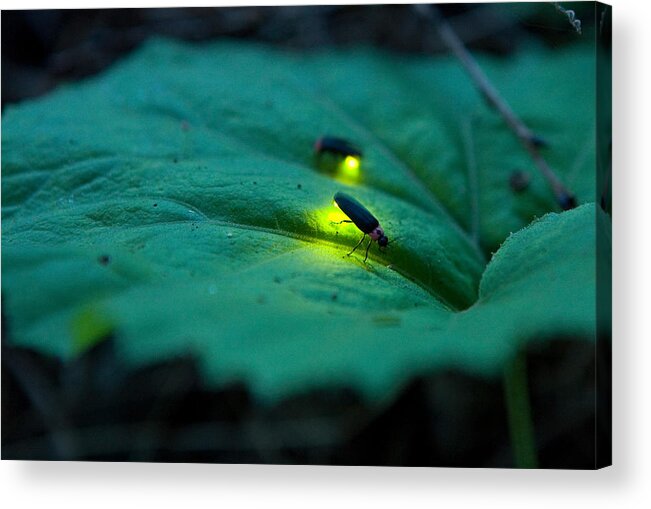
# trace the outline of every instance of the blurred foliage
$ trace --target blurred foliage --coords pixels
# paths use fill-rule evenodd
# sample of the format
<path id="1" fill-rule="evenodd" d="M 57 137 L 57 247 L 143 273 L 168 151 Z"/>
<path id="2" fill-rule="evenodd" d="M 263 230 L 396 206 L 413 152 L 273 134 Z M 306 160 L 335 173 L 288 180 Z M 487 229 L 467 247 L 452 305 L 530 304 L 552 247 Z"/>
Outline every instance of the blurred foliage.
<path id="1" fill-rule="evenodd" d="M 212 387 L 243 379 L 256 396 L 270 400 L 320 387 L 353 387 L 371 401 L 386 401 L 415 374 L 451 368 L 482 375 L 495 375 L 527 340 L 571 335 L 591 340 L 595 332 L 595 227 L 610 229 L 610 222 L 594 207 L 594 55 L 586 46 L 555 52 L 533 47 L 507 62 L 486 59 L 481 64 L 532 129 L 550 141 L 549 160 L 585 205 L 569 212 L 549 214 L 529 225 L 532 219 L 555 209 L 553 196 L 537 173 L 525 192 L 513 193 L 508 181 L 513 171 L 531 164 L 501 120 L 484 105 L 453 59 L 393 56 L 369 50 L 296 54 L 253 45 L 221 43 L 198 47 L 160 40 L 151 42 L 103 76 L 61 89 L 48 97 L 7 109 L 3 117 L 2 162 L 2 280 L 5 311 L 12 326 L 11 342 L 70 359 L 75 353 L 74 325 L 90 304 L 102 323 L 111 323 L 119 358 L 136 366 L 185 355 L 197 357 L 203 376 Z M 332 196 L 342 188 L 359 199 L 379 218 L 389 237 L 398 239 L 382 254 L 373 245 L 369 263 L 343 256 L 359 238 L 355 227 L 331 224 Z M 326 133 L 347 137 L 364 150 L 359 183 L 343 183 L 317 170 L 311 149 L 316 137 Z"/>
<path id="2" fill-rule="evenodd" d="M 349 389 L 304 391 L 272 405 L 260 405 L 242 383 L 230 384 L 215 390 L 207 387 L 194 358 L 185 356 L 127 370 L 116 351 L 115 342 L 110 338 L 86 350 L 81 356 L 65 361 L 19 347 L 2 347 L 2 459 L 253 463 L 508 467 L 513 466 L 503 391 L 499 381 L 447 371 L 414 378 L 388 405 L 370 405 Z M 595 463 L 594 345 L 586 341 L 557 341 L 530 345 L 527 353 L 540 466 L 544 468 L 593 468 Z"/>

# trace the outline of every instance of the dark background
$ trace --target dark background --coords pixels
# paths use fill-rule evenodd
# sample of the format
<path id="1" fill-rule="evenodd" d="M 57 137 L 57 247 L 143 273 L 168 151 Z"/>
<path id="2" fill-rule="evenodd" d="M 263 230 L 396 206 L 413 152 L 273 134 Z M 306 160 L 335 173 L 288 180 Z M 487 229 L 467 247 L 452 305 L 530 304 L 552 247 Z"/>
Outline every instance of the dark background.
<path id="1" fill-rule="evenodd" d="M 147 38 L 156 35 L 197 42 L 223 37 L 261 41 L 297 50 L 333 46 L 364 44 L 402 52 L 436 53 L 446 51 L 429 22 L 420 16 L 408 5 L 339 6 L 127 9 L 2 11 L 2 105 L 42 94 L 64 81 L 72 81 L 97 73 L 137 47 Z M 444 4 L 438 7 L 470 49 L 507 56 L 533 37 L 553 47 L 580 41 L 569 22 L 551 3 L 509 4 L 514 8 L 506 8 L 505 4 Z M 588 35 L 595 23 L 593 3 L 574 3 L 568 2 L 561 5 L 574 9 Z"/>
<path id="2" fill-rule="evenodd" d="M 513 467 L 502 380 L 485 380 L 449 371 L 414 379 L 386 408 L 368 407 L 353 390 L 324 390 L 297 395 L 271 407 L 261 406 L 241 383 L 214 391 L 203 386 L 196 361 L 191 357 L 171 360 L 130 372 L 118 362 L 110 336 L 79 358 L 66 363 L 23 348 L 8 347 L 12 324 L 2 319 L 2 459 L 67 459 L 117 461 L 164 461 L 242 463 L 304 463 L 327 464 Z M 446 51 L 432 27 L 408 5 L 349 6 L 18 11 L 2 11 L 2 107 L 47 93 L 62 82 L 74 81 L 98 73 L 154 35 L 198 42 L 223 37 L 261 41 L 295 50 L 364 44 L 399 52 L 432 53 Z M 563 337 L 542 346 L 531 347 L 526 353 L 540 467 L 547 468 L 591 468 L 595 467 L 596 363 L 594 344 Z M 533 39 L 555 48 L 577 43 L 576 31 L 552 3 L 520 5 L 511 11 L 495 5 L 445 4 L 440 10 L 473 52 L 488 52 L 507 58 Z M 562 4 L 575 10 L 588 34 L 594 26 L 594 5 Z M 605 384 L 609 384 L 610 348 L 599 350 L 600 373 L 607 373 Z M 600 419 L 609 421 L 609 398 L 600 401 Z M 609 428 L 598 442 L 608 450 Z"/>

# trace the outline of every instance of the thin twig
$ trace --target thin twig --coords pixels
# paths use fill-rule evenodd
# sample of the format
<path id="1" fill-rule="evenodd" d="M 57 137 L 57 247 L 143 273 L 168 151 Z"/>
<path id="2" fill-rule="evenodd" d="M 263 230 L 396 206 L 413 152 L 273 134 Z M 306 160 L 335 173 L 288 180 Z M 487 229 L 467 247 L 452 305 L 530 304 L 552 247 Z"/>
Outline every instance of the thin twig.
<path id="1" fill-rule="evenodd" d="M 475 155 L 475 150 L 472 119 L 465 119 L 462 123 L 462 134 L 466 151 L 466 157 L 468 177 L 468 182 L 470 209 L 470 233 L 474 241 L 478 243 L 480 235 L 479 187 L 478 180 L 478 174 L 477 163 Z"/>
<path id="2" fill-rule="evenodd" d="M 548 182 L 559 204 L 564 211 L 576 207 L 575 197 L 564 185 L 556 174 L 547 163 L 540 153 L 540 148 L 546 146 L 546 142 L 540 137 L 533 133 L 513 111 L 489 80 L 479 65 L 449 24 L 439 13 L 435 6 L 420 4 L 414 6 L 417 12 L 435 23 L 441 39 L 459 60 L 469 74 L 475 85 L 493 108 L 497 110 L 528 152 L 536 166 Z"/>
<path id="3" fill-rule="evenodd" d="M 582 24 L 580 20 L 576 16 L 575 11 L 567 9 L 561 6 L 558 2 L 554 2 L 554 5 L 557 11 L 558 11 L 565 15 L 570 23 L 578 34 L 582 34 Z"/>

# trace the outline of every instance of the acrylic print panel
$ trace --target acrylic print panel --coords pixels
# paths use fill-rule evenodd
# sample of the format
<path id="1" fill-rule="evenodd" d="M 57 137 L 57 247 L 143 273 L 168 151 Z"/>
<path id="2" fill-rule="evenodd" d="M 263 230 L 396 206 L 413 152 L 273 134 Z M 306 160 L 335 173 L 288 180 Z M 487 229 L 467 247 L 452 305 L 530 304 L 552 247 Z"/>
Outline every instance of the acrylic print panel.
<path id="1" fill-rule="evenodd" d="M 2 215 L 2 458 L 10 459 L 594 469 L 610 464 L 610 7 L 599 3 L 544 3 L 274 7 L 3 12 Z"/>

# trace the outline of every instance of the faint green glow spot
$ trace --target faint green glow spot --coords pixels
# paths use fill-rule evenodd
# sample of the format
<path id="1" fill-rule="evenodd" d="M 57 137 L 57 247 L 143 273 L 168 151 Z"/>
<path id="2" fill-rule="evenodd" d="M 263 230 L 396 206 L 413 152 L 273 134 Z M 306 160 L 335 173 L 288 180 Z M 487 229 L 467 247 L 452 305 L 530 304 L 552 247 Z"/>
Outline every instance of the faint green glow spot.
<path id="1" fill-rule="evenodd" d="M 72 320 L 71 324 L 72 346 L 75 353 L 80 354 L 102 341 L 106 340 L 112 333 L 115 326 L 109 317 L 94 306 L 88 305 L 75 314 Z"/>

